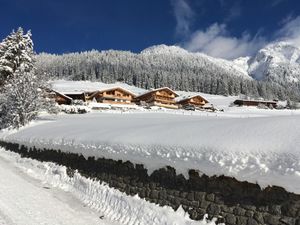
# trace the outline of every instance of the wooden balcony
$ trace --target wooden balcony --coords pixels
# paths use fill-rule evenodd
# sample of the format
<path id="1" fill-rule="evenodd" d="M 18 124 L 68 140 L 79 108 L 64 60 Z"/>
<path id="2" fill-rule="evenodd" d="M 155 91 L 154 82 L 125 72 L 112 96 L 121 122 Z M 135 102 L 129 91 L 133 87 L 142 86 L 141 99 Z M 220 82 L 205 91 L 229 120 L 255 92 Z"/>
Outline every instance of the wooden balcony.
<path id="1" fill-rule="evenodd" d="M 163 96 L 164 97 L 160 96 L 154 96 L 153 100 L 159 102 L 170 104 L 174 104 L 176 103 L 174 99 Z"/>

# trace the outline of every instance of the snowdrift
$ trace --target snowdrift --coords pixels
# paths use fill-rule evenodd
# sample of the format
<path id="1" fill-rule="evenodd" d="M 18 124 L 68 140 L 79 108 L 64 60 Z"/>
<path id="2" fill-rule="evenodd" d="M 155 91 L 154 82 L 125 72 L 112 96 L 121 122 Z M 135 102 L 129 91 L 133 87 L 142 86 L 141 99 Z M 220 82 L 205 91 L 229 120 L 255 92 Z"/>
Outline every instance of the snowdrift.
<path id="1" fill-rule="evenodd" d="M 134 163 L 144 164 L 150 174 L 153 170 L 169 165 L 176 168 L 177 172 L 187 175 L 188 169 L 196 169 L 208 175 L 222 175 L 233 176 L 240 180 L 246 180 L 253 183 L 257 182 L 263 187 L 270 185 L 276 185 L 281 186 L 292 192 L 300 193 L 300 154 L 299 150 L 300 138 L 300 129 L 299 116 L 280 116 L 253 118 L 230 118 L 174 115 L 165 113 L 143 113 L 117 114 L 93 113 L 86 115 L 79 115 L 59 116 L 43 123 L 28 127 L 16 132 L 1 134 L 1 139 L 39 148 L 60 149 L 67 152 L 80 153 L 87 157 L 92 156 L 118 160 L 129 160 Z"/>

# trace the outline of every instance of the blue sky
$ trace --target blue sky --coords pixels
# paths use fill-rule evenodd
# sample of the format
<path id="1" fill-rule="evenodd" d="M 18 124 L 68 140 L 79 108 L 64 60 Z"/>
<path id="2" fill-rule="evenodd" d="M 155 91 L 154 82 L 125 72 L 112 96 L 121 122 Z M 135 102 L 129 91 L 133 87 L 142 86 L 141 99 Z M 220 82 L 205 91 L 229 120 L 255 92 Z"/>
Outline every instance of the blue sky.
<path id="1" fill-rule="evenodd" d="M 225 58 L 233 58 L 252 54 L 258 49 L 272 41 L 283 39 L 293 40 L 297 45 L 300 27 L 300 4 L 299 0 L 0 0 L 1 9 L 0 18 L 0 38 L 2 39 L 14 29 L 21 26 L 25 29 L 32 29 L 36 52 L 63 53 L 95 49 L 100 50 L 110 49 L 127 50 L 138 52 L 147 47 L 159 44 L 178 45 L 188 50 L 203 52 L 213 56 Z"/>

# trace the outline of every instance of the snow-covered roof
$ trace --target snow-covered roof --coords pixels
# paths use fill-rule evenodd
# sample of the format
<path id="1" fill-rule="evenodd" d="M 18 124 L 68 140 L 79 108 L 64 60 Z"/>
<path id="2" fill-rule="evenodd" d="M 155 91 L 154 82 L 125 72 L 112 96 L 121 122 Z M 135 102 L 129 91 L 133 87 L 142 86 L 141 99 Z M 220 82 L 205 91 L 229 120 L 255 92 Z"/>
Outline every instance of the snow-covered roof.
<path id="1" fill-rule="evenodd" d="M 277 102 L 276 101 L 268 100 L 255 100 L 251 99 L 253 100 L 249 99 L 238 99 L 235 101 L 249 102 L 264 103 L 272 103 L 276 104 Z"/>
<path id="2" fill-rule="evenodd" d="M 82 81 L 72 81 L 60 80 L 56 80 L 49 83 L 51 84 L 53 89 L 57 91 L 62 93 L 67 92 L 94 92 L 99 91 L 106 90 L 118 87 L 128 91 L 134 94 L 135 95 L 139 95 L 147 91 L 144 89 L 129 85 L 128 84 L 119 82 L 108 84 L 100 82 Z"/>
<path id="3" fill-rule="evenodd" d="M 104 92 L 112 90 L 119 89 L 123 90 L 123 91 L 132 95 L 135 97 L 137 95 L 131 91 L 119 86 L 114 86 L 116 87 L 112 87 L 107 89 L 100 90 L 95 92 L 90 96 L 92 97 L 96 95 L 98 93 Z"/>
<path id="4" fill-rule="evenodd" d="M 175 94 L 175 96 L 178 96 L 178 94 L 173 90 L 168 87 L 160 87 L 162 88 L 153 89 L 149 91 L 147 91 L 143 93 L 136 97 L 140 97 L 153 92 L 164 90 L 166 89 Z"/>
<path id="5" fill-rule="evenodd" d="M 195 97 L 202 97 L 200 98 L 204 99 L 204 101 L 208 103 L 209 101 L 207 100 L 199 94 L 194 94 L 190 95 L 180 95 L 175 99 L 177 103 L 178 102 L 185 100 L 191 99 Z"/>
<path id="6" fill-rule="evenodd" d="M 59 92 L 65 95 L 82 95 L 86 92 L 78 91 L 75 91 L 71 92 Z"/>

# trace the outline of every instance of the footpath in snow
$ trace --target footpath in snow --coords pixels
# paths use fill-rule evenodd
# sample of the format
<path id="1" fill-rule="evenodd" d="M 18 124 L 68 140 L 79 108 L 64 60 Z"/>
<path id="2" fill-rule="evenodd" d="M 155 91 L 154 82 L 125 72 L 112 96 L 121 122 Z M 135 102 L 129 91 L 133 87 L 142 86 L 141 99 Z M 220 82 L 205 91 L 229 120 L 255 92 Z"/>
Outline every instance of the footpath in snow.
<path id="1" fill-rule="evenodd" d="M 145 201 L 136 196 L 132 197 L 126 195 L 97 181 L 85 178 L 76 172 L 72 178 L 67 175 L 65 166 L 59 166 L 53 163 L 41 162 L 25 158 L 21 158 L 18 154 L 6 151 L 0 147 L 0 225 L 97 225 L 119 225 L 117 224 L 129 225 L 215 225 L 215 222 L 199 221 L 194 221 L 190 220 L 188 215 L 180 208 L 175 212 L 171 207 L 162 207 Z M 103 219 L 98 218 L 103 215 Z"/>
<path id="2" fill-rule="evenodd" d="M 254 183 L 258 182 L 261 186 L 276 185 L 284 187 L 290 192 L 300 193 L 300 116 L 270 116 L 247 118 L 231 118 L 177 115 L 165 113 L 130 113 L 126 114 L 96 113 L 92 113 L 84 115 L 59 115 L 58 117 L 48 118 L 44 121 L 12 133 L 5 132 L 0 135 L 2 139 L 40 148 L 53 148 L 68 152 L 81 153 L 85 156 L 93 156 L 119 160 L 129 160 L 135 163 L 142 163 L 147 167 L 150 174 L 153 170 L 169 165 L 177 169 L 177 173 L 187 174 L 188 169 L 197 169 L 208 175 L 219 175 L 223 174 L 235 177 L 240 180 L 246 180 Z"/>
<path id="3" fill-rule="evenodd" d="M 10 155 L 2 150 L 1 149 L 0 162 L 0 178 L 1 182 L 0 189 L 0 225 L 7 225 L 72 225 L 117 225 L 117 223 L 101 220 L 96 212 L 86 207 L 74 197 L 71 194 L 56 188 L 49 187 L 48 183 L 43 183 L 26 175 L 26 172 L 31 173 L 33 171 L 29 168 L 23 171 L 15 167 L 14 162 L 2 157 L 6 154 Z"/>

